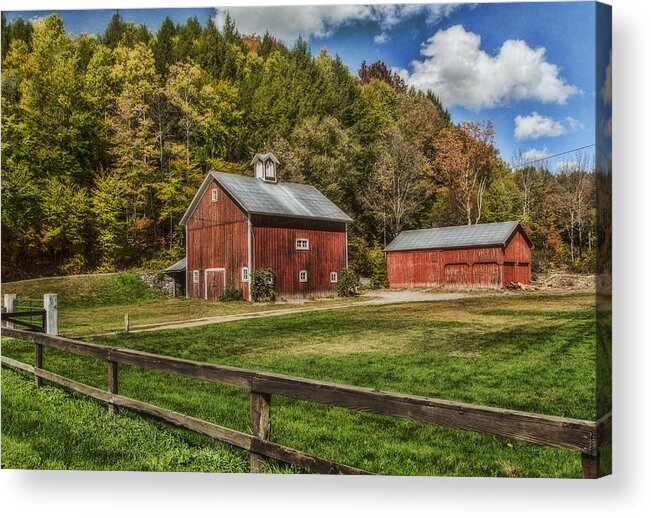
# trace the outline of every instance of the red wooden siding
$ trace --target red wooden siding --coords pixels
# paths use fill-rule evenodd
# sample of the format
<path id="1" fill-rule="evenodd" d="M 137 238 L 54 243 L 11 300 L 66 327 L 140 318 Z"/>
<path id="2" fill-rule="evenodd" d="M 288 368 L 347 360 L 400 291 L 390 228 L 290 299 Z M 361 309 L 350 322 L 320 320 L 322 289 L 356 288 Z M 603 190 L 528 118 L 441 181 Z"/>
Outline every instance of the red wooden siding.
<path id="1" fill-rule="evenodd" d="M 451 286 L 463 287 L 480 286 L 500 286 L 499 265 L 502 253 L 499 247 L 488 248 L 402 251 L 387 253 L 387 269 L 390 286 L 397 288 Z"/>
<path id="2" fill-rule="evenodd" d="M 531 248 L 524 237 L 520 232 L 516 232 L 507 244 L 504 253 L 504 261 L 511 261 L 527 263 L 531 263 Z"/>
<path id="3" fill-rule="evenodd" d="M 450 286 L 453 287 L 504 287 L 511 282 L 530 283 L 531 273 L 531 247 L 519 227 L 504 247 L 497 246 L 450 249 L 437 249 L 387 252 L 387 273 L 390 286 L 396 288 Z"/>
<path id="4" fill-rule="evenodd" d="M 435 287 L 440 285 L 439 270 L 440 254 L 440 250 L 421 250 L 419 251 L 410 251 L 392 252 L 387 254 L 387 269 L 391 287 L 402 288 L 406 288 L 419 286 L 424 287 Z"/>
<path id="5" fill-rule="evenodd" d="M 521 232 L 516 232 L 507 244 L 504 252 L 503 281 L 503 286 L 507 286 L 510 282 L 516 282 L 524 284 L 529 284 L 531 279 L 531 247 Z"/>
<path id="6" fill-rule="evenodd" d="M 207 190 L 187 224 L 186 231 L 187 268 L 186 272 L 188 297 L 205 298 L 208 291 L 208 298 L 218 298 L 226 285 L 231 284 L 244 290 L 244 298 L 248 298 L 248 283 L 240 281 L 242 268 L 248 266 L 248 217 L 221 187 L 214 181 Z M 213 188 L 218 188 L 218 202 L 211 202 L 211 192 Z M 193 270 L 199 270 L 199 285 L 193 283 Z M 224 271 L 210 272 L 210 268 L 223 268 Z"/>
<path id="7" fill-rule="evenodd" d="M 287 298 L 332 295 L 336 293 L 336 284 L 331 283 L 330 274 L 335 271 L 339 275 L 342 269 L 346 267 L 346 227 L 344 223 L 282 217 L 252 216 L 253 232 L 253 269 L 272 268 L 276 274 L 276 282 L 275 289 L 278 296 Z M 296 250 L 296 239 L 309 239 L 309 250 Z M 298 273 L 302 270 L 307 271 L 307 282 L 300 282 Z"/>

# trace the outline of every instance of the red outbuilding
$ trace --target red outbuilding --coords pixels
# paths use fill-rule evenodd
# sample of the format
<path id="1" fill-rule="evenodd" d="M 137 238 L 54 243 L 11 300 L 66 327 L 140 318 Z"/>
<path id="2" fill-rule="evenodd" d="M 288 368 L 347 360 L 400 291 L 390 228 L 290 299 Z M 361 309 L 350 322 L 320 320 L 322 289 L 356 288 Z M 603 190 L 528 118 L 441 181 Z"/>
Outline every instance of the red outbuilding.
<path id="1" fill-rule="evenodd" d="M 193 298 L 217 299 L 228 284 L 243 290 L 245 298 L 250 300 L 249 279 L 254 270 L 272 268 L 276 276 L 275 291 L 278 297 L 295 298 L 335 294 L 339 274 L 347 265 L 347 224 L 352 220 L 332 202 L 312 186 L 277 181 L 278 160 L 271 153 L 257 154 L 251 163 L 254 169 L 254 177 L 210 171 L 180 222 L 186 227 L 186 261 L 185 265 L 187 296 Z"/>
<path id="2" fill-rule="evenodd" d="M 387 260 L 387 273 L 390 286 L 396 288 L 453 286 L 458 287 L 487 287 L 498 288 L 507 286 L 511 281 L 529 285 L 531 277 L 531 256 L 532 242 L 518 221 L 505 222 L 405 231 L 401 233 L 385 249 Z"/>

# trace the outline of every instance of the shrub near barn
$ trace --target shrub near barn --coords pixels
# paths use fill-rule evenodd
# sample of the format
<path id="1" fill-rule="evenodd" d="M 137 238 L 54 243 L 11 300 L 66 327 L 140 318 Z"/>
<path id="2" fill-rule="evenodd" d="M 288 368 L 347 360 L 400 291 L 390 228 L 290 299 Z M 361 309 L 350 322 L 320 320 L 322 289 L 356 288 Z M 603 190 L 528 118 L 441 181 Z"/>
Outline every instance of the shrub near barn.
<path id="1" fill-rule="evenodd" d="M 273 269 L 262 269 L 260 270 L 255 270 L 251 275 L 251 290 L 252 300 L 255 302 L 273 302 L 276 300 L 276 296 L 274 288 L 275 282 L 275 273 Z"/>

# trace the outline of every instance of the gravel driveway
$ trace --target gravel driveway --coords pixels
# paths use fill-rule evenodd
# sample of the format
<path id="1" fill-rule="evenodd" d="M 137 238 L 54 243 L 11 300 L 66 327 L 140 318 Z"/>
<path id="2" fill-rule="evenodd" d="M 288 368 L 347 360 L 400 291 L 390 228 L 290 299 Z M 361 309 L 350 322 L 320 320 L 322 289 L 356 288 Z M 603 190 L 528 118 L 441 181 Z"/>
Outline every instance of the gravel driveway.
<path id="1" fill-rule="evenodd" d="M 225 315 L 188 320 L 138 326 L 132 326 L 130 333 L 195 327 L 220 323 L 285 315 L 289 314 L 328 311 L 358 306 L 378 305 L 419 302 L 451 300 L 481 296 L 481 293 L 471 292 L 440 293 L 414 290 L 377 290 L 366 294 L 374 298 L 356 301 L 352 299 L 350 303 L 318 307 L 301 307 L 300 301 L 296 301 L 296 307 L 231 315 Z"/>

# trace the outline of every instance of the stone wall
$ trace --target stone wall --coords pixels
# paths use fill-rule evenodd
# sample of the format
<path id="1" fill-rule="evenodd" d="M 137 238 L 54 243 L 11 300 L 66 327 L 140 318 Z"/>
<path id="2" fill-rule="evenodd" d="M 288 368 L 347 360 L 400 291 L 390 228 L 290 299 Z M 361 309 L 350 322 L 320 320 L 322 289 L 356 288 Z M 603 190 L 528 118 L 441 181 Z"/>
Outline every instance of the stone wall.
<path id="1" fill-rule="evenodd" d="M 174 279 L 170 276 L 164 273 L 156 272 L 149 272 L 138 274 L 145 283 L 154 290 L 159 291 L 170 297 L 174 296 Z"/>

